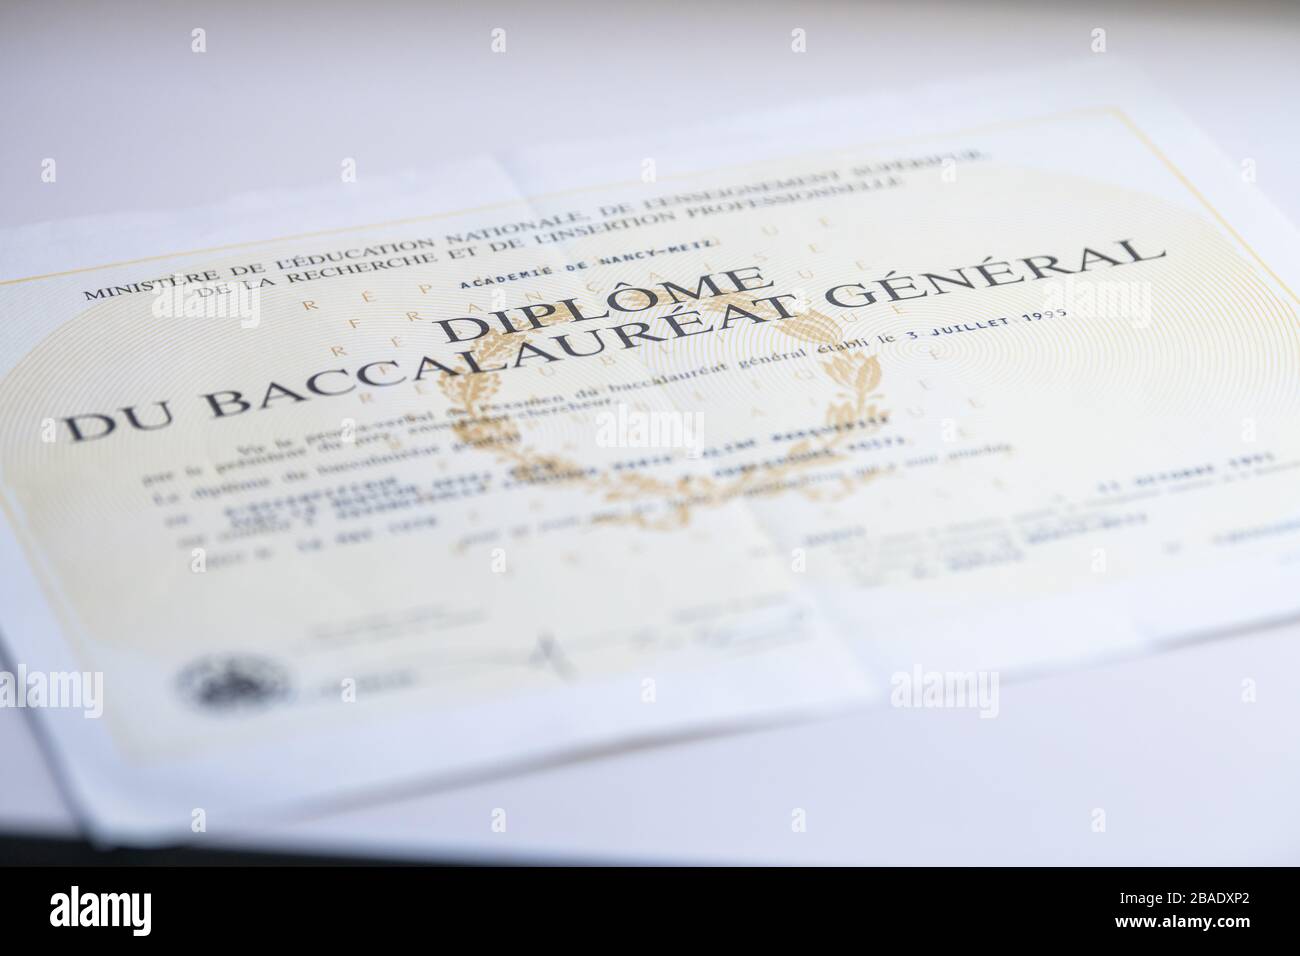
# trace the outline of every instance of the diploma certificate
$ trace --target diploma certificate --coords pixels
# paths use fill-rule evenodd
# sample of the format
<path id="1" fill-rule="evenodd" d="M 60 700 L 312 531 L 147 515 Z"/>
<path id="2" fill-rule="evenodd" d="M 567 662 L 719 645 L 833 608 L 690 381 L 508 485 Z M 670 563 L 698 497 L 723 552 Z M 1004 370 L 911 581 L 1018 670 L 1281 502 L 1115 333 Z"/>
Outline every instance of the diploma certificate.
<path id="1" fill-rule="evenodd" d="M 1300 331 L 1295 234 L 1235 167 L 1129 81 L 990 82 L 976 107 L 923 93 L 870 107 L 846 101 L 810 115 L 739 116 L 664 142 L 650 157 L 618 144 L 566 144 L 462 165 L 476 202 L 436 177 L 395 216 L 333 201 L 350 226 L 307 229 L 289 201 L 258 208 L 264 234 L 224 242 L 240 206 L 180 215 L 117 261 L 105 255 L 0 284 L 0 447 L 6 571 L 0 618 L 9 659 L 41 674 L 102 674 L 102 717 L 48 706 L 37 711 L 65 778 L 90 823 L 113 839 L 183 834 L 196 818 L 229 819 L 658 737 L 884 699 L 899 668 L 1025 671 L 1124 653 L 1300 610 Z M 221 241 L 168 249 L 167 234 L 199 235 L 214 220 Z M 112 249 L 113 224 L 99 224 L 95 249 Z M 34 240 L 30 232 L 3 237 L 10 251 Z"/>

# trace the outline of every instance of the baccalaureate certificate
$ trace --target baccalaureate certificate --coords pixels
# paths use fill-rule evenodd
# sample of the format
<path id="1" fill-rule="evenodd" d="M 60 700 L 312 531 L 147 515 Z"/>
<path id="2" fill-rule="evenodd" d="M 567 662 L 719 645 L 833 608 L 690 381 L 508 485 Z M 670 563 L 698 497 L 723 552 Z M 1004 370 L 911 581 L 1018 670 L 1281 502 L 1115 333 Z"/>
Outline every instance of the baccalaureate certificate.
<path id="1" fill-rule="evenodd" d="M 648 152 L 638 144 L 564 144 L 466 164 L 394 202 L 337 206 L 328 229 L 289 201 L 180 214 L 141 243 L 127 225 L 94 227 L 96 256 L 0 284 L 0 463 L 5 571 L 0 616 L 8 661 L 54 686 L 63 674 L 102 675 L 102 711 L 35 707 L 56 761 L 87 821 L 111 838 L 149 838 L 274 810 L 646 739 L 871 702 L 900 668 L 1027 670 L 1125 652 L 1300 610 L 1300 333 L 1295 232 L 1260 199 L 1250 165 L 1231 163 L 1127 79 L 1071 78 L 974 86 L 963 101 L 933 94 L 719 120 Z M 32 231 L 4 237 L 11 252 L 37 240 Z M 222 240 L 167 246 L 174 233 Z"/>

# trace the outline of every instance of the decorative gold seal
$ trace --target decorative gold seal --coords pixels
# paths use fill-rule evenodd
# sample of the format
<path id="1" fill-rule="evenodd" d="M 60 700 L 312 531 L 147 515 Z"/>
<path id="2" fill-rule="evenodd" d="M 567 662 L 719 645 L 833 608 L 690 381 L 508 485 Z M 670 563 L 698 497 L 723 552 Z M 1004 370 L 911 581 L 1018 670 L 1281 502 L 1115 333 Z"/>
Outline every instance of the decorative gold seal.
<path id="1" fill-rule="evenodd" d="M 715 507 L 742 496 L 779 494 L 796 489 L 809 498 L 836 501 L 875 476 L 870 472 L 842 479 L 829 492 L 824 486 L 790 485 L 792 477 L 843 458 L 842 443 L 877 432 L 889 414 L 878 407 L 881 369 L 877 355 L 839 354 L 819 364 L 837 392 L 825 411 L 824 426 L 816 437 L 802 439 L 791 446 L 781 460 L 755 467 L 727 480 L 689 474 L 672 481 L 632 471 L 602 471 L 592 476 L 589 468 L 564 457 L 525 446 L 518 425 L 508 416 L 490 414 L 490 401 L 500 386 L 500 372 L 440 377 L 440 388 L 453 405 L 454 433 L 464 444 L 490 452 L 518 481 L 581 486 L 611 504 L 657 499 L 669 503 L 669 514 L 654 519 L 636 511 L 607 520 L 654 530 L 669 530 L 687 525 L 695 507 Z M 843 340 L 843 330 L 835 320 L 814 310 L 774 322 L 777 329 L 801 342 L 817 346 L 834 346 Z M 519 347 L 519 335 L 493 330 L 478 340 L 475 356 L 480 366 L 486 368 Z M 753 304 L 732 293 L 700 302 L 700 312 L 723 312 L 731 300 L 743 307 Z"/>

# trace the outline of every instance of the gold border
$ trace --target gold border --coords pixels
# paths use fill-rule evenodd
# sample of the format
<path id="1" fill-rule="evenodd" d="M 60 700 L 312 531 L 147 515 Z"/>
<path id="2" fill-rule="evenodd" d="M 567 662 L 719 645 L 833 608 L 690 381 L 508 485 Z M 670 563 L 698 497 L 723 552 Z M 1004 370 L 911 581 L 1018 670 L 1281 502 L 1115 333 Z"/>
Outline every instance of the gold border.
<path id="1" fill-rule="evenodd" d="M 1300 304 L 1300 297 L 1274 272 L 1254 249 L 1192 183 L 1188 177 L 1176 166 L 1136 124 L 1124 111 L 1118 108 L 1112 108 L 1108 111 L 1121 121 L 1182 184 L 1214 217 L 1218 222 L 1256 261 L 1281 288 Z"/>

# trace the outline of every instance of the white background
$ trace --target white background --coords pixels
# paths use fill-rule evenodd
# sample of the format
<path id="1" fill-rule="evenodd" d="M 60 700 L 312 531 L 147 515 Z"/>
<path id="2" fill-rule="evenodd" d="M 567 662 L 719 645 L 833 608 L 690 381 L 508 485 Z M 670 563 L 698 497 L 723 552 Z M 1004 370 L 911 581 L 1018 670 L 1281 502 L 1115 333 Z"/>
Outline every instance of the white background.
<path id="1" fill-rule="evenodd" d="M 203 205 L 246 191 L 330 186 L 344 157 L 355 157 L 361 176 L 409 171 L 482 151 L 705 122 L 732 109 L 814 102 L 821 95 L 870 93 L 940 79 L 1087 59 L 1095 27 L 1106 29 L 1108 56 L 1139 67 L 1237 162 L 1254 160 L 1260 189 L 1294 221 L 1300 221 L 1299 18 L 1295 4 L 1131 5 L 694 3 L 670 12 L 665 4 L 4 3 L 0 9 L 0 227 L 86 215 Z M 1299 863 L 1300 625 L 1292 624 L 1113 665 L 1002 686 L 1000 718 L 980 721 L 974 712 L 875 710 L 814 723 L 642 749 L 409 797 L 234 837 L 211 826 L 209 840 L 446 856 L 480 853 L 572 859 L 933 863 Z M 21 712 L 0 709 L 0 831 L 68 832 L 74 825 Z M 507 29 L 508 54 L 490 53 L 490 30 Z M 790 30 L 806 30 L 808 53 L 790 54 Z M 189 51 L 194 27 L 207 30 L 207 53 Z M 39 180 L 45 157 L 58 162 L 57 184 Z M 1257 681 L 1258 703 L 1241 702 L 1241 680 Z M 508 811 L 507 833 L 489 830 L 495 808 Z M 791 832 L 792 809 L 807 812 L 807 833 Z M 1091 832 L 1091 811 L 1105 808 L 1107 832 Z M 852 141 L 876 138 L 880 130 L 855 130 Z"/>

